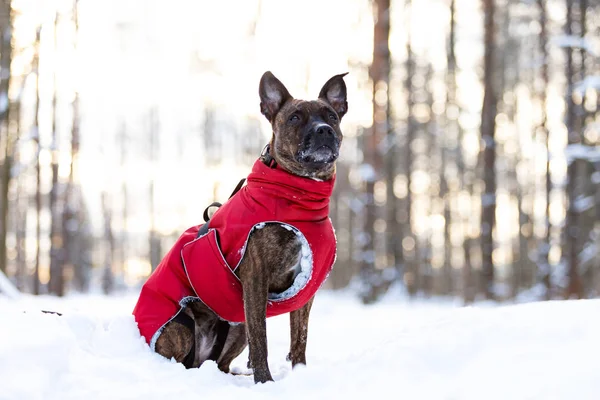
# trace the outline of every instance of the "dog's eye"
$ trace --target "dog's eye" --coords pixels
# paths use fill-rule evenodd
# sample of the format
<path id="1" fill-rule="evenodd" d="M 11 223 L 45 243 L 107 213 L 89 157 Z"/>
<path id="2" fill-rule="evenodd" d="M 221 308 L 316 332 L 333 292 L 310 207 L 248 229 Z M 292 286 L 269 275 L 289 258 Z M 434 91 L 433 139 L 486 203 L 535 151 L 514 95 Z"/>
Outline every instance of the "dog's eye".
<path id="1" fill-rule="evenodd" d="M 332 122 L 337 122 L 337 116 L 333 113 L 329 113 L 329 120 Z"/>
<path id="2" fill-rule="evenodd" d="M 289 122 L 298 122 L 300 119 L 298 115 L 296 114 L 292 114 L 289 118 Z"/>

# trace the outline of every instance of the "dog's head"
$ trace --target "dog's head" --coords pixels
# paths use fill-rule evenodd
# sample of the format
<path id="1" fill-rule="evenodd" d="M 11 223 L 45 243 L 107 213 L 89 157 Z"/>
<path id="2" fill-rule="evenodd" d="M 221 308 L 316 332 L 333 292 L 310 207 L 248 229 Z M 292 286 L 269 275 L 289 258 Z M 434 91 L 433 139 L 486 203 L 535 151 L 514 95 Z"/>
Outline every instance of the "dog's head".
<path id="1" fill-rule="evenodd" d="M 343 136 L 340 127 L 340 123 L 342 118 L 348 110 L 346 87 L 343 78 L 346 74 L 337 75 L 328 80 L 322 88 L 317 100 L 309 101 L 294 99 L 282 83 L 270 72 L 265 72 L 260 81 L 259 90 L 261 111 L 272 125 L 273 135 L 270 144 L 271 155 L 280 166 L 292 174 L 324 180 L 331 179 L 335 172 L 335 162 L 338 157 Z"/>

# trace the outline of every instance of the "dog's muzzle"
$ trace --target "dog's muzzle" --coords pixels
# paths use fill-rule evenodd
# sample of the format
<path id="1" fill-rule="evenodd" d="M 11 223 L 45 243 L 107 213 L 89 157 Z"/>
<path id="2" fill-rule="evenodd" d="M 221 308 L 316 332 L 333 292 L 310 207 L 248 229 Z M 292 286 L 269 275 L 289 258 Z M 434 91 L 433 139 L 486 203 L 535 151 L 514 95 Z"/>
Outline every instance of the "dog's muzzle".
<path id="1" fill-rule="evenodd" d="M 323 123 L 313 126 L 312 128 L 305 136 L 301 149 L 298 155 L 298 159 L 300 162 L 313 164 L 328 164 L 333 162 L 339 157 L 339 141 L 335 132 L 331 126 Z"/>

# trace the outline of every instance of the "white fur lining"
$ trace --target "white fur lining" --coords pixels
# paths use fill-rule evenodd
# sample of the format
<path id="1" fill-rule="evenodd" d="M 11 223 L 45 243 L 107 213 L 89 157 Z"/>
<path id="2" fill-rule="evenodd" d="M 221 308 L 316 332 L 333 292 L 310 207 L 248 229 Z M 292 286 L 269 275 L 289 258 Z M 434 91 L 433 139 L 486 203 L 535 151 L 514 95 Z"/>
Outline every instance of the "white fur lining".
<path id="1" fill-rule="evenodd" d="M 268 302 L 280 302 L 291 298 L 298 294 L 308 283 L 312 277 L 313 265 L 313 253 L 307 240 L 300 230 L 294 226 L 280 221 L 265 221 L 252 226 L 242 247 L 239 251 L 241 252 L 241 256 L 235 268 L 231 269 L 234 273 L 240 265 L 244 257 L 250 236 L 254 231 L 262 229 L 268 224 L 279 224 L 284 228 L 295 233 L 302 245 L 301 252 L 298 262 L 300 265 L 300 273 L 296 276 L 294 281 L 290 287 L 281 293 L 268 293 Z M 228 265 L 224 257 L 219 247 L 219 252 L 227 266 Z"/>
<path id="2" fill-rule="evenodd" d="M 310 280 L 312 276 L 313 266 L 313 255 L 308 242 L 304 235 L 296 228 L 288 224 L 281 223 L 282 227 L 295 233 L 297 238 L 301 243 L 301 249 L 297 264 L 294 267 L 300 266 L 300 271 L 289 288 L 280 293 L 268 293 L 268 300 L 274 302 L 282 301 L 291 298 L 301 291 L 307 284 Z"/>

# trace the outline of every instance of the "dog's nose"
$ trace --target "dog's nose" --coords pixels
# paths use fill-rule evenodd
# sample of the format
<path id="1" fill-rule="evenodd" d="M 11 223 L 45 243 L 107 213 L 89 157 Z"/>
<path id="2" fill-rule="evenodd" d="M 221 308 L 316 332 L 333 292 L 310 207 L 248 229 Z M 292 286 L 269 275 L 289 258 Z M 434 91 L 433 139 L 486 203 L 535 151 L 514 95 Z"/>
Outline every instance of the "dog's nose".
<path id="1" fill-rule="evenodd" d="M 316 133 L 319 134 L 331 135 L 332 137 L 334 134 L 334 132 L 332 128 L 328 125 L 319 125 L 316 129 Z"/>

